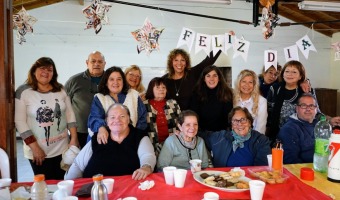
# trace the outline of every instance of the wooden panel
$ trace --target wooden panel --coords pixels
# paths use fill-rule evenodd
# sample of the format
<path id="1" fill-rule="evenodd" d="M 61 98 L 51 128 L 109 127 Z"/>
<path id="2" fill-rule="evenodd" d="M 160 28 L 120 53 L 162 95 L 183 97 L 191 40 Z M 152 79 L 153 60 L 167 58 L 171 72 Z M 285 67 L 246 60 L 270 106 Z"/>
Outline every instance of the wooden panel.
<path id="1" fill-rule="evenodd" d="M 337 91 L 336 89 L 320 88 L 315 88 L 317 98 L 321 112 L 332 117 L 336 116 L 337 108 Z"/>
<path id="2" fill-rule="evenodd" d="M 0 38 L 0 147 L 4 149 L 9 156 L 10 162 L 11 178 L 15 181 L 17 180 L 16 165 L 16 145 L 15 140 L 14 117 L 14 81 L 13 58 L 13 54 L 12 21 L 11 0 L 5 0 L 0 2 L 0 15 L 4 17 L 0 18 Z"/>

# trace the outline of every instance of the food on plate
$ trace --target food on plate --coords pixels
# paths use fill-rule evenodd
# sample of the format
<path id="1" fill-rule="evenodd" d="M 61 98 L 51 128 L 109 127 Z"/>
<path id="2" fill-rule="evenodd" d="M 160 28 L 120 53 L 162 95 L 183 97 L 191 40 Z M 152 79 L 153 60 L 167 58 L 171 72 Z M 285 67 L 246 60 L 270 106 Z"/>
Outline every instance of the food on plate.
<path id="1" fill-rule="evenodd" d="M 201 173 L 203 174 L 200 174 L 200 177 L 203 179 L 207 178 L 208 176 L 209 178 L 209 174 L 205 173 Z"/>
<path id="2" fill-rule="evenodd" d="M 203 180 L 204 183 L 213 186 L 220 187 L 224 188 L 235 187 L 238 189 L 249 189 L 249 183 L 245 181 L 241 181 L 240 178 L 242 177 L 242 173 L 235 172 L 231 171 L 232 172 L 224 172 L 218 175 L 212 174 L 203 173 L 200 175 Z"/>
<path id="3" fill-rule="evenodd" d="M 269 183 L 269 184 L 282 183 L 285 181 L 285 178 L 281 172 L 277 171 L 257 171 L 259 172 L 255 172 L 255 176 L 256 176 L 263 181 Z"/>

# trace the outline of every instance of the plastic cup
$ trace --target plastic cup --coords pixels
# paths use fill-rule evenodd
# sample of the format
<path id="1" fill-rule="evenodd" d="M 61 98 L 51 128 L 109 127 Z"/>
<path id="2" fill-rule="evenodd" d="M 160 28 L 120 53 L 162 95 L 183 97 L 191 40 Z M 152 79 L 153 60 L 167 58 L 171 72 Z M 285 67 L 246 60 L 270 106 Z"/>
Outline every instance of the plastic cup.
<path id="1" fill-rule="evenodd" d="M 213 192 L 206 192 L 204 195 L 204 199 L 202 200 L 219 200 L 219 195 L 217 193 Z"/>
<path id="2" fill-rule="evenodd" d="M 169 167 L 164 167 L 163 170 L 166 184 L 169 185 L 174 185 L 174 171 L 178 168 L 171 166 L 167 166 Z"/>
<path id="3" fill-rule="evenodd" d="M 201 166 L 202 160 L 198 159 L 194 159 L 189 161 L 191 168 L 191 172 L 193 173 L 201 171 Z"/>
<path id="4" fill-rule="evenodd" d="M 74 181 L 72 180 L 63 180 L 65 181 L 60 181 L 57 185 L 58 189 L 61 190 L 65 190 L 68 196 L 72 196 L 73 189 L 74 183 Z"/>
<path id="5" fill-rule="evenodd" d="M 174 177 L 175 187 L 179 188 L 183 188 L 184 186 L 187 173 L 187 170 L 181 169 L 176 169 L 174 172 Z"/>
<path id="6" fill-rule="evenodd" d="M 112 193 L 114 184 L 114 179 L 112 178 L 105 178 L 107 179 L 103 179 L 102 181 L 105 186 L 107 189 L 107 193 L 110 194 Z"/>
<path id="7" fill-rule="evenodd" d="M 265 186 L 266 185 L 265 182 L 258 180 L 252 180 L 250 181 L 249 182 L 250 192 L 251 200 L 262 200 Z"/>
<path id="8" fill-rule="evenodd" d="M 281 149 L 273 148 L 272 151 L 272 168 L 273 170 L 283 172 L 283 153 L 284 153 L 283 149 Z"/>
<path id="9" fill-rule="evenodd" d="M 76 196 L 68 196 L 63 199 L 64 200 L 78 200 L 78 197 Z"/>
<path id="10" fill-rule="evenodd" d="M 272 167 L 272 154 L 268 154 L 267 157 L 268 162 L 268 166 L 271 171 Z"/>

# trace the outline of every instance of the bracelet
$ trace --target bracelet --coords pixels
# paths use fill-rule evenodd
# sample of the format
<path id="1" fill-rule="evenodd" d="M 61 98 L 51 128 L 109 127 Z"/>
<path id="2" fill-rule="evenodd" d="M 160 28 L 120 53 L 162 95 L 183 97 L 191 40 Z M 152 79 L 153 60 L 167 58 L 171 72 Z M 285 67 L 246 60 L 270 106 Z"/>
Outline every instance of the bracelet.
<path id="1" fill-rule="evenodd" d="M 25 144 L 28 145 L 32 143 L 36 142 L 36 137 L 35 139 L 34 135 L 32 135 L 30 136 L 25 139 L 24 140 Z"/>

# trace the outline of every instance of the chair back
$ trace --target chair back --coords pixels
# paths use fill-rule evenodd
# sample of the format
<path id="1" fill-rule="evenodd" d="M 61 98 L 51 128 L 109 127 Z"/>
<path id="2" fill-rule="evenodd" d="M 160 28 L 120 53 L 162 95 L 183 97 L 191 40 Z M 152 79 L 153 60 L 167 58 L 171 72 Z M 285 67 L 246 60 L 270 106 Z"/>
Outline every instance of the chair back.
<path id="1" fill-rule="evenodd" d="M 10 178 L 10 170 L 9 159 L 7 154 L 1 147 L 0 149 L 0 166 L 1 178 Z"/>

